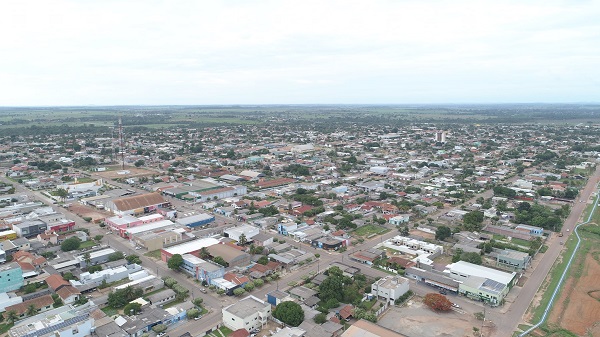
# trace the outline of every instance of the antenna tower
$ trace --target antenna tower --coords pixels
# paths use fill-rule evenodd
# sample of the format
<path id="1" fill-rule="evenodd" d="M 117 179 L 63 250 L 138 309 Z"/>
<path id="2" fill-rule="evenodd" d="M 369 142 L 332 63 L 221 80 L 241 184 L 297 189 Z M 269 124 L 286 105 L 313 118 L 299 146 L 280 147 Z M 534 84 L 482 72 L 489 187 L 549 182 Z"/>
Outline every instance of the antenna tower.
<path id="1" fill-rule="evenodd" d="M 119 137 L 120 151 L 122 163 L 122 168 L 124 171 L 125 167 L 124 156 L 125 155 L 124 144 L 123 132 L 122 125 L 122 120 L 120 116 L 118 121 L 119 133 Z"/>

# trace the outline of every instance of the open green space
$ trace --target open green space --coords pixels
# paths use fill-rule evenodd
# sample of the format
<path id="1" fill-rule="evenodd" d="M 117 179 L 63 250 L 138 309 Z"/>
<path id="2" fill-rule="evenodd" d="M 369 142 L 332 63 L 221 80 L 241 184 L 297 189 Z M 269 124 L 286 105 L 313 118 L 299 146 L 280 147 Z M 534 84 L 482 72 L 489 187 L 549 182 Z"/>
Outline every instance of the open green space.
<path id="1" fill-rule="evenodd" d="M 510 241 L 511 243 L 522 246 L 526 247 L 530 247 L 531 243 L 530 241 L 525 240 L 517 238 L 512 238 Z"/>
<path id="2" fill-rule="evenodd" d="M 150 251 L 144 254 L 144 256 L 150 257 L 154 259 L 159 260 L 161 259 L 161 251 L 159 248 L 158 250 Z"/>
<path id="3" fill-rule="evenodd" d="M 88 241 L 82 242 L 81 243 L 79 248 L 81 249 L 85 249 L 90 248 L 96 245 L 97 243 L 95 241 L 89 240 Z"/>
<path id="4" fill-rule="evenodd" d="M 111 317 L 118 314 L 118 309 L 113 308 L 109 306 L 107 306 L 101 309 L 107 316 Z"/>
<path id="5" fill-rule="evenodd" d="M 365 225 L 353 231 L 353 234 L 359 236 L 367 236 L 375 234 L 376 235 L 383 234 L 389 231 L 389 229 L 378 226 L 372 225 Z"/>

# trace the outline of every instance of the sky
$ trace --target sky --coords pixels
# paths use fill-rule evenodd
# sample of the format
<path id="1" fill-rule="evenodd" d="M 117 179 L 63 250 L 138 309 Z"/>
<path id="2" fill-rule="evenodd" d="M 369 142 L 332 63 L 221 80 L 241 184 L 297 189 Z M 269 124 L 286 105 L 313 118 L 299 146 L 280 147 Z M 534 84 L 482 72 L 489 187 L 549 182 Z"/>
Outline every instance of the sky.
<path id="1" fill-rule="evenodd" d="M 600 102 L 600 1 L 568 0 L 563 1 L 437 0 L 295 1 L 142 0 L 138 1 L 122 0 L 1 0 L 0 5 L 0 106 L 107 105 L 302 104 L 504 103 L 519 102 Z"/>

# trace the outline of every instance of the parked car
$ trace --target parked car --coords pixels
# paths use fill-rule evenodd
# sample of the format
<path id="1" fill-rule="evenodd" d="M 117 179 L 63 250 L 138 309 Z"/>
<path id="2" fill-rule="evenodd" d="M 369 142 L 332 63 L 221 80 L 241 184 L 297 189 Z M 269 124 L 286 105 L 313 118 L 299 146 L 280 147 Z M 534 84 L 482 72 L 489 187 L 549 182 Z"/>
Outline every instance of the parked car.
<path id="1" fill-rule="evenodd" d="M 461 307 L 457 304 L 456 303 L 452 303 L 452 307 L 456 308 L 460 308 Z"/>
<path id="2" fill-rule="evenodd" d="M 439 293 L 443 295 L 446 295 L 447 294 L 446 290 L 442 289 L 438 291 L 440 292 Z"/>
<path id="3" fill-rule="evenodd" d="M 205 288 L 200 288 L 200 290 L 201 292 L 206 294 L 207 292 Z"/>

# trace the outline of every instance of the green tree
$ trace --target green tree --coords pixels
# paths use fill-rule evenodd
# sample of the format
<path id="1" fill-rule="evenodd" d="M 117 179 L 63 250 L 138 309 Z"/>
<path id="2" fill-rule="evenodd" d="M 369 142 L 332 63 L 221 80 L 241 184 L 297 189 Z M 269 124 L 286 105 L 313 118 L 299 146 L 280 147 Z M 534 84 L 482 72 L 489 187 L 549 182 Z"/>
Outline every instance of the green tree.
<path id="1" fill-rule="evenodd" d="M 135 167 L 140 167 L 145 165 L 145 161 L 140 159 L 141 160 L 138 160 L 134 163 Z"/>
<path id="2" fill-rule="evenodd" d="M 37 310 L 35 306 L 32 304 L 31 304 L 27 307 L 26 311 L 26 315 L 29 316 L 33 316 L 37 314 Z"/>
<path id="3" fill-rule="evenodd" d="M 32 283 L 25 286 L 24 289 L 25 294 L 29 294 L 35 292 L 37 289 L 36 285 Z"/>
<path id="4" fill-rule="evenodd" d="M 243 288 L 237 288 L 233 290 L 233 294 L 236 296 L 240 296 L 246 292 L 247 291 Z"/>
<path id="5" fill-rule="evenodd" d="M 68 192 L 67 190 L 63 188 L 59 188 L 53 193 L 57 196 L 60 197 L 63 202 L 65 201 L 67 196 L 68 196 Z"/>
<path id="6" fill-rule="evenodd" d="M 319 287 L 320 299 L 324 301 L 334 298 L 339 301 L 343 300 L 343 290 L 342 277 L 335 275 L 330 275 L 321 283 Z M 334 268 L 333 266 L 330 270 Z"/>
<path id="7" fill-rule="evenodd" d="M 406 226 L 401 227 L 400 230 L 400 235 L 405 236 L 405 237 L 409 235 L 409 230 L 408 226 L 404 225 Z"/>
<path id="8" fill-rule="evenodd" d="M 126 315 L 130 316 L 138 314 L 140 311 L 141 313 L 141 304 L 137 303 L 128 303 L 123 309 L 123 313 Z"/>
<path id="9" fill-rule="evenodd" d="M 142 262 L 140 257 L 138 255 L 132 254 L 127 256 L 126 259 L 130 264 L 140 264 L 140 266 Z"/>
<path id="10" fill-rule="evenodd" d="M 88 267 L 91 263 L 91 254 L 88 252 L 87 252 L 83 254 L 83 257 L 84 261 Z"/>
<path id="11" fill-rule="evenodd" d="M 200 297 L 193 299 L 193 304 L 199 307 L 202 305 L 203 301 L 204 300 Z"/>
<path id="12" fill-rule="evenodd" d="M 238 242 L 240 246 L 245 246 L 246 242 L 247 244 L 247 239 L 245 235 L 246 234 L 241 234 L 239 237 L 239 238 Z"/>
<path id="13" fill-rule="evenodd" d="M 274 317 L 283 322 L 291 326 L 297 327 L 303 322 L 304 318 L 304 312 L 301 306 L 297 303 L 290 301 L 284 301 L 276 306 L 272 313 Z"/>
<path id="14" fill-rule="evenodd" d="M 228 263 L 220 256 L 217 256 L 212 259 L 213 263 L 214 262 L 225 267 L 228 267 Z"/>
<path id="15" fill-rule="evenodd" d="M 82 241 L 78 238 L 76 237 L 72 237 L 65 240 L 61 243 L 61 250 L 65 252 L 79 249 L 81 242 Z"/>
<path id="16" fill-rule="evenodd" d="M 435 238 L 437 240 L 438 240 L 442 241 L 451 236 L 451 230 L 449 227 L 445 226 L 440 226 L 436 229 Z"/>
<path id="17" fill-rule="evenodd" d="M 264 285 L 264 281 L 261 279 L 258 279 L 254 280 L 254 283 L 255 287 L 260 287 Z"/>
<path id="18" fill-rule="evenodd" d="M 264 265 L 268 264 L 269 260 L 270 259 L 266 256 L 261 256 L 257 261 L 258 264 Z"/>
<path id="19" fill-rule="evenodd" d="M 460 257 L 460 260 L 471 263 L 475 264 L 480 265 L 482 264 L 482 260 L 481 255 L 475 252 L 463 252 Z"/>
<path id="20" fill-rule="evenodd" d="M 95 237 L 94 235 L 94 239 L 96 242 L 100 242 L 102 240 L 103 236 L 104 235 L 96 235 Z"/>
<path id="21" fill-rule="evenodd" d="M 6 317 L 7 321 L 11 323 L 13 323 L 17 320 L 19 316 L 18 316 L 16 312 L 17 311 L 11 310 L 7 312 Z"/>
<path id="22" fill-rule="evenodd" d="M 118 251 L 110 254 L 109 253 L 108 260 L 108 261 L 112 262 L 113 261 L 117 261 L 125 258 L 123 252 Z"/>
<path id="23" fill-rule="evenodd" d="M 250 281 L 244 286 L 244 289 L 249 292 L 253 290 L 255 287 L 255 286 L 254 282 Z"/>
<path id="24" fill-rule="evenodd" d="M 472 211 L 464 215 L 463 220 L 464 225 L 466 230 L 472 231 L 477 230 L 481 230 L 481 226 L 484 219 L 484 213 L 480 211 Z"/>
<path id="25" fill-rule="evenodd" d="M 152 329 L 156 334 L 159 334 L 167 330 L 167 326 L 163 324 L 160 324 L 153 326 Z"/>
<path id="26" fill-rule="evenodd" d="M 192 309 L 187 310 L 186 315 L 188 319 L 194 319 L 200 316 L 200 312 L 201 311 L 195 308 L 190 308 Z"/>
<path id="27" fill-rule="evenodd" d="M 92 265 L 94 266 L 89 266 L 87 269 L 88 272 L 90 273 L 94 273 L 102 270 L 102 266 L 100 265 Z"/>
<path id="28" fill-rule="evenodd" d="M 174 254 L 168 261 L 168 267 L 173 270 L 179 270 L 179 269 L 183 264 L 184 261 L 183 260 L 182 256 L 179 254 Z"/>
<path id="29" fill-rule="evenodd" d="M 314 322 L 318 324 L 322 324 L 326 322 L 327 320 L 327 315 L 324 313 L 318 313 L 320 314 L 315 315 L 314 319 L 313 317 Z"/>

